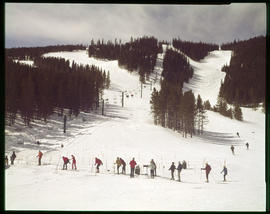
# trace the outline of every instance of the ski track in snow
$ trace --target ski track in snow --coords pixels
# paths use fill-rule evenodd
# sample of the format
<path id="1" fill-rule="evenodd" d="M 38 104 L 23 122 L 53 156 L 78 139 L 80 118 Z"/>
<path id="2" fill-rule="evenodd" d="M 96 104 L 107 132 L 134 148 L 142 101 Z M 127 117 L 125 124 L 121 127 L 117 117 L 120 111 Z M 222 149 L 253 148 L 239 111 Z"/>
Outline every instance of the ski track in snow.
<path id="1" fill-rule="evenodd" d="M 265 210 L 265 182 L 264 178 L 265 148 L 264 143 L 265 129 L 264 125 L 265 115 L 259 111 L 242 108 L 245 121 L 241 122 L 224 117 L 215 112 L 207 111 L 209 122 L 205 127 L 204 135 L 183 138 L 180 133 L 154 125 L 150 111 L 150 102 L 151 92 L 149 84 L 144 86 L 141 100 L 141 88 L 138 75 L 128 72 L 124 69 L 118 67 L 117 61 L 103 61 L 88 57 L 85 51 L 46 53 L 46 57 L 50 56 L 61 57 L 80 64 L 93 64 L 105 70 L 110 71 L 111 85 L 110 89 L 104 91 L 105 107 L 105 116 L 100 115 L 100 108 L 94 113 L 81 113 L 78 118 L 68 118 L 67 133 L 62 134 L 62 123 L 56 116 L 52 116 L 52 121 L 46 124 L 39 122 L 33 123 L 33 128 L 24 128 L 20 125 L 6 128 L 6 152 L 10 153 L 14 148 L 17 152 L 16 164 L 5 171 L 5 205 L 7 210 L 144 210 L 169 211 L 203 211 L 207 210 L 230 211 L 252 211 Z M 199 92 L 203 100 L 209 99 L 211 105 L 216 102 L 220 81 L 225 76 L 220 70 L 222 66 L 230 60 L 230 53 L 225 51 L 213 51 L 204 60 L 197 62 L 190 59 L 190 63 L 194 68 L 194 76 L 189 83 L 184 85 L 185 90 L 192 89 L 195 94 Z M 132 180 L 128 176 L 129 168 L 127 164 L 127 176 L 114 174 L 115 170 L 114 163 L 117 156 L 121 157 L 128 163 L 134 156 L 144 175 L 148 171 L 142 165 L 147 164 L 152 158 L 156 161 L 158 178 L 151 179 L 146 175 L 135 176 Z M 170 180 L 169 168 L 172 161 L 176 162 L 186 160 L 189 169 L 181 171 L 181 182 L 175 182 Z M 164 54 L 158 54 L 157 64 L 150 78 L 155 88 L 159 89 L 159 80 L 162 70 Z M 78 171 L 72 171 L 70 164 L 67 171 L 62 169 L 62 155 L 70 157 L 72 153 L 76 156 Z M 206 161 L 211 165 L 210 182 L 205 184 L 205 172 L 200 169 Z M 100 175 L 95 173 L 94 157 L 99 157 L 103 162 Z M 225 162 L 228 168 L 227 182 L 222 182 L 223 177 L 220 173 Z M 36 154 L 40 148 L 44 153 L 41 166 L 37 166 Z M 121 91 L 125 91 L 124 108 L 121 107 Z M 230 151 L 230 145 L 235 145 L 235 156 Z M 250 150 L 247 151 L 244 144 L 250 142 Z M 37 139 L 41 141 L 41 146 L 33 144 Z M 17 144 L 18 139 L 23 139 L 25 144 Z M 65 148 L 60 147 L 61 142 Z M 163 50 L 167 49 L 164 44 Z M 236 132 L 241 134 L 237 137 Z"/>

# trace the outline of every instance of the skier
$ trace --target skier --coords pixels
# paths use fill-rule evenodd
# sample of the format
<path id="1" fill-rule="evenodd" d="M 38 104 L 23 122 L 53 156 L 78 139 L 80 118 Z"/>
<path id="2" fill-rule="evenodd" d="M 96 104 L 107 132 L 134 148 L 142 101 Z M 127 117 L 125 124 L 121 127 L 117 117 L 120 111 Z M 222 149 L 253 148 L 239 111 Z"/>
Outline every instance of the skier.
<path id="1" fill-rule="evenodd" d="M 187 168 L 187 164 L 185 160 L 183 160 L 182 164 L 182 168 L 185 169 Z"/>
<path id="2" fill-rule="evenodd" d="M 9 165 L 8 162 L 8 156 L 6 154 L 5 159 L 5 166 L 7 167 Z"/>
<path id="3" fill-rule="evenodd" d="M 74 155 L 71 155 L 72 161 L 72 171 L 74 167 L 75 170 L 77 170 L 76 164 L 76 160 Z"/>
<path id="4" fill-rule="evenodd" d="M 63 170 L 67 170 L 67 164 L 69 163 L 69 159 L 67 157 L 63 156 L 62 159 L 63 157 L 63 163 L 64 161 L 63 166 Z"/>
<path id="5" fill-rule="evenodd" d="M 38 155 L 35 157 L 38 157 L 38 165 L 41 165 L 41 161 L 43 154 L 39 149 Z"/>
<path id="6" fill-rule="evenodd" d="M 231 145 L 231 149 L 233 156 L 234 154 L 234 147 L 235 146 Z"/>
<path id="7" fill-rule="evenodd" d="M 122 167 L 122 174 L 126 174 L 126 163 L 125 162 L 121 157 L 120 160 Z"/>
<path id="8" fill-rule="evenodd" d="M 16 157 L 15 151 L 14 150 L 11 156 L 10 155 L 11 165 L 14 165 L 14 161 Z"/>
<path id="9" fill-rule="evenodd" d="M 207 181 L 205 182 L 209 182 L 208 177 L 211 170 L 211 167 L 207 162 L 205 168 L 201 168 L 201 170 L 206 170 L 206 179 Z"/>
<path id="10" fill-rule="evenodd" d="M 174 162 L 172 162 L 172 164 L 169 169 L 170 171 L 171 169 L 171 180 L 174 180 L 174 172 L 176 168 L 174 164 Z"/>
<path id="11" fill-rule="evenodd" d="M 178 181 L 181 182 L 180 175 L 181 171 L 183 167 L 183 166 L 179 160 L 177 169 L 178 173 Z"/>
<path id="12" fill-rule="evenodd" d="M 156 167 L 154 166 L 156 166 L 153 159 L 150 161 L 150 163 L 149 168 L 150 166 L 150 172 L 151 178 L 154 178 L 155 173 L 154 172 Z"/>
<path id="13" fill-rule="evenodd" d="M 239 132 L 237 132 L 237 136 L 240 137 Z"/>
<path id="14" fill-rule="evenodd" d="M 138 164 L 136 162 L 134 157 L 130 162 L 129 164 L 130 164 L 131 169 L 130 176 L 131 178 L 134 177 L 135 166 Z"/>
<path id="15" fill-rule="evenodd" d="M 246 145 L 248 151 L 249 148 L 249 143 L 247 141 Z"/>
<path id="16" fill-rule="evenodd" d="M 119 174 L 119 169 L 121 165 L 121 162 L 119 157 L 117 157 L 116 161 L 115 165 L 116 163 L 117 169 L 117 174 Z"/>
<path id="17" fill-rule="evenodd" d="M 224 175 L 224 181 L 223 179 L 224 183 L 226 180 L 226 176 L 228 171 L 227 170 L 226 166 L 224 164 L 223 171 L 222 169 L 221 174 L 223 172 L 224 173 L 223 177 Z"/>
<path id="18" fill-rule="evenodd" d="M 97 165 L 96 168 L 96 173 L 99 173 L 99 166 L 104 164 L 102 162 L 100 159 L 96 158 L 95 159 L 95 165 Z"/>
<path id="19" fill-rule="evenodd" d="M 152 158 L 151 162 L 153 163 L 154 167 L 154 176 L 156 176 L 156 167 L 157 169 L 156 164 Z"/>

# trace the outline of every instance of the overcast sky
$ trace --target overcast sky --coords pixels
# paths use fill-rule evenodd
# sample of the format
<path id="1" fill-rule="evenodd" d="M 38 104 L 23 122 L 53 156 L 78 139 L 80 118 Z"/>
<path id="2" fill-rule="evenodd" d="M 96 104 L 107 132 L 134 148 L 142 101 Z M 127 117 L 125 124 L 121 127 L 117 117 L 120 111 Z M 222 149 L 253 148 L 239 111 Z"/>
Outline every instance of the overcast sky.
<path id="1" fill-rule="evenodd" d="M 262 3 L 245 3 L 226 5 L 165 5 L 115 4 L 59 4 L 5 3 L 5 43 L 6 47 L 39 46 L 61 44 L 89 44 L 93 37 L 95 41 L 100 38 L 107 40 L 121 39 L 123 41 L 128 41 L 130 37 L 149 36 L 153 36 L 161 40 L 171 41 L 172 38 L 179 37 L 184 40 L 209 42 L 220 44 L 226 42 L 230 42 L 236 39 L 247 39 L 256 36 L 266 34 L 266 5 Z"/>

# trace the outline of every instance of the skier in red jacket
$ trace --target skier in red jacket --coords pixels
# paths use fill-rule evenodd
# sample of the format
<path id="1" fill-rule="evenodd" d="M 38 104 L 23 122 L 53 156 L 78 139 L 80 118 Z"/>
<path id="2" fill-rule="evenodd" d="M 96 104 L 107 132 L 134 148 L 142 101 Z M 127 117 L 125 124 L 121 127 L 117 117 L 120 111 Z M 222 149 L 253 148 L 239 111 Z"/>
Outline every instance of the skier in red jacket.
<path id="1" fill-rule="evenodd" d="M 136 162 L 134 157 L 130 162 L 129 165 L 130 163 L 131 170 L 130 177 L 134 177 L 135 166 L 138 164 Z"/>
<path id="2" fill-rule="evenodd" d="M 69 163 L 69 159 L 66 157 L 64 156 L 62 157 L 64 162 L 63 166 L 63 170 L 67 170 L 67 164 Z"/>
<path id="3" fill-rule="evenodd" d="M 75 170 L 77 170 L 76 164 L 76 160 L 74 155 L 71 155 L 72 159 L 72 171 L 74 167 Z"/>
<path id="4" fill-rule="evenodd" d="M 96 173 L 99 173 L 99 166 L 104 164 L 102 162 L 100 159 L 96 158 L 95 159 L 95 165 L 97 165 L 96 169 Z"/>
<path id="5" fill-rule="evenodd" d="M 39 149 L 39 152 L 37 156 L 35 157 L 38 157 L 38 165 L 41 165 L 41 161 L 43 154 Z"/>
<path id="6" fill-rule="evenodd" d="M 207 162 L 205 168 L 201 168 L 201 170 L 206 170 L 206 177 L 207 181 L 205 182 L 209 182 L 208 177 L 211 170 L 211 167 Z"/>

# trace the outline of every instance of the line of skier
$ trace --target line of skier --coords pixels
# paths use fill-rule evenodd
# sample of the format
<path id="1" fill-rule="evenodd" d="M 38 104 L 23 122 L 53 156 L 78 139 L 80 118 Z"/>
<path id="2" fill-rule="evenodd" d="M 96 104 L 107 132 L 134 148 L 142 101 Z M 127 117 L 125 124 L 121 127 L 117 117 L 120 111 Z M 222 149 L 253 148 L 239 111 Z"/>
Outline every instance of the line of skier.
<path id="1" fill-rule="evenodd" d="M 182 169 L 186 169 L 187 168 L 187 164 L 185 160 L 181 163 L 179 160 L 178 164 L 177 169 L 173 161 L 169 169 L 171 172 L 171 180 L 175 180 L 174 175 L 175 170 L 177 170 L 178 180 L 180 183 L 181 181 L 181 173 Z M 133 178 L 135 173 L 139 175 L 140 173 L 140 168 L 137 164 L 135 160 L 135 158 L 134 158 L 129 162 L 130 168 L 130 177 Z M 122 174 L 126 174 L 126 163 L 122 158 L 118 157 L 117 156 L 116 162 L 113 164 L 116 164 L 117 170 L 117 174 L 120 174 L 119 170 L 122 165 Z M 149 165 L 144 165 L 142 166 L 150 169 L 150 177 L 153 178 L 157 176 L 156 169 L 156 164 L 152 158 Z M 206 174 L 206 182 L 209 182 L 209 175 L 211 170 L 211 166 L 207 163 L 206 163 L 205 167 L 200 170 L 205 170 Z M 96 157 L 95 159 L 96 173 L 99 173 L 99 167 L 104 164 L 103 163 L 100 159 Z M 69 157 L 62 156 L 63 162 L 63 170 L 67 170 L 67 166 L 70 161 Z M 75 155 L 71 155 L 72 165 L 72 170 L 77 170 Z M 223 170 L 220 172 L 223 173 L 223 181 L 226 181 L 226 177 L 228 173 L 227 167 L 224 164 Z M 38 157 L 38 165 L 41 165 L 41 161 L 43 156 L 43 154 L 39 149 L 38 155 L 35 157 Z M 13 151 L 11 156 L 10 157 L 11 165 L 14 165 L 14 161 L 16 157 L 15 151 Z M 5 160 L 5 165 L 8 166 L 8 158 L 6 155 Z M 232 144 L 231 149 L 233 156 L 234 154 L 234 147 Z M 246 145 L 248 151 L 249 148 L 249 143 L 247 141 Z"/>

